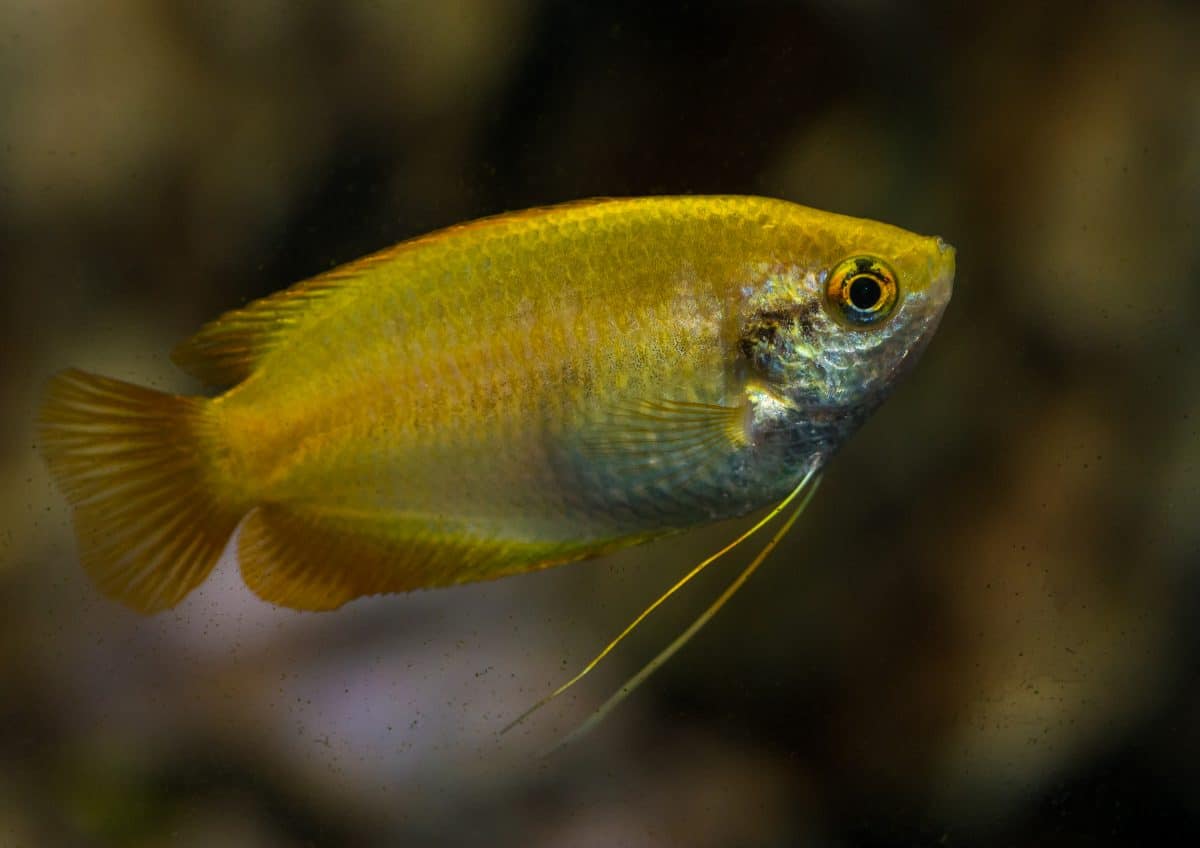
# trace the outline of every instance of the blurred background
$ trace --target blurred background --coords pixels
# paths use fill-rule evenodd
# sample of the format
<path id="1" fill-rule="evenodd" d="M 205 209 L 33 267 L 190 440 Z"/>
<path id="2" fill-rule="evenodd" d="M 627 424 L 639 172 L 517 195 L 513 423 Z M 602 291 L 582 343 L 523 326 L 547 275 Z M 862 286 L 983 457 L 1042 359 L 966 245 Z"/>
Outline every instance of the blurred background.
<path id="1" fill-rule="evenodd" d="M 1200 837 L 1200 228 L 1200 5 L 1182 2 L 919 4 L 872 0 L 675 4 L 528 0 L 116 2 L 4 0 L 0 12 L 0 710 L 0 845 L 271 846 L 333 845 L 684 846 L 1138 845 Z M 595 195 L 720 192 L 770 195 L 941 235 L 958 247 L 959 283 L 942 327 L 919 368 L 832 465 L 821 494 L 783 547 L 720 616 L 588 740 L 548 759 L 536 756 L 685 626 L 738 568 L 727 561 L 681 595 L 563 702 L 502 738 L 497 729 L 572 673 L 679 574 L 743 527 L 733 523 L 593 562 L 479 586 L 358 601 L 333 614 L 298 614 L 265 606 L 243 587 L 231 561 L 176 610 L 147 620 L 103 599 L 80 571 L 66 509 L 34 450 L 33 415 L 45 378 L 70 364 L 161 387 L 197 392 L 166 358 L 177 341 L 220 312 L 402 238 L 481 215 Z"/>

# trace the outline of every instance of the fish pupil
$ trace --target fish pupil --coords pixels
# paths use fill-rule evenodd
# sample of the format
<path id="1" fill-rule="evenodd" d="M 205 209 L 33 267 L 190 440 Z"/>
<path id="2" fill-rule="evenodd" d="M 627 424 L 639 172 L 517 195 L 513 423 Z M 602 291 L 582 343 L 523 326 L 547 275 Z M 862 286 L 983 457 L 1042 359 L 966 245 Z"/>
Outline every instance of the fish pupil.
<path id="1" fill-rule="evenodd" d="M 856 309 L 863 311 L 869 311 L 878 305 L 882 297 L 882 289 L 878 281 L 869 275 L 860 275 L 851 282 L 849 289 L 849 300 Z"/>

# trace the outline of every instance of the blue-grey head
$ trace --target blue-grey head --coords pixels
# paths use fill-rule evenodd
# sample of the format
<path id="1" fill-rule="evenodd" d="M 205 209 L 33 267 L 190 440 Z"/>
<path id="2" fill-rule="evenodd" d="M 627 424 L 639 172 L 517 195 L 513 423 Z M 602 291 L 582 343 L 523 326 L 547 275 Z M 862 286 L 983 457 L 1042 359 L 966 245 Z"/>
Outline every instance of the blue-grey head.
<path id="1" fill-rule="evenodd" d="M 795 449 L 827 455 L 836 449 L 890 393 L 901 376 L 913 366 L 933 335 L 952 294 L 956 252 L 940 238 L 922 236 L 879 222 L 831 216 L 814 226 L 810 220 L 792 258 L 764 271 L 763 279 L 747 291 L 740 336 L 740 350 L 752 378 L 761 388 L 751 429 L 763 432 L 790 429 Z"/>

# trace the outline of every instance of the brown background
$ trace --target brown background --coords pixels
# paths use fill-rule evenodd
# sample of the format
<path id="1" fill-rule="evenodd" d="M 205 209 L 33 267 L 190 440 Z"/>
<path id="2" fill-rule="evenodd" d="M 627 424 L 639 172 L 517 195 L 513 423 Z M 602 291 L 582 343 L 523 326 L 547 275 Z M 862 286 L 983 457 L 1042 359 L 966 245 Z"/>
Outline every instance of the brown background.
<path id="1" fill-rule="evenodd" d="M 890 3 L 564 3 L 505 0 L 169 3 L 8 0 L 0 10 L 0 845 L 318 845 L 684 846 L 1141 845 L 1200 836 L 1200 521 L 1200 238 L 1200 9 L 1193 3 Z M 915 374 L 834 463 L 820 496 L 785 545 L 720 617 L 585 744 L 545 761 L 534 756 L 682 628 L 737 566 L 728 562 L 676 601 L 558 709 L 498 741 L 494 730 L 576 668 L 679 573 L 738 529 L 723 526 L 605 560 L 483 586 L 363 601 L 328 616 L 274 611 L 246 593 L 230 564 L 176 612 L 144 620 L 100 598 L 80 573 L 64 507 L 33 450 L 32 418 L 44 378 L 68 364 L 194 392 L 165 357 L 174 342 L 223 310 L 401 238 L 484 214 L 587 196 L 665 192 L 763 193 L 943 235 L 959 248 L 959 284 L 942 329 Z"/>

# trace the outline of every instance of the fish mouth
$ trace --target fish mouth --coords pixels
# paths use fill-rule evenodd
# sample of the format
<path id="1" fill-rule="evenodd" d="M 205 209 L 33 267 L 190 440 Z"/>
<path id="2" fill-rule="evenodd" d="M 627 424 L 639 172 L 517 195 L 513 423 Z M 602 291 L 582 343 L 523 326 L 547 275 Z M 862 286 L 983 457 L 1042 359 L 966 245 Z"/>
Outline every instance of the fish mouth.
<path id="1" fill-rule="evenodd" d="M 937 251 L 931 262 L 931 273 L 932 281 L 930 288 L 933 301 L 943 308 L 952 295 L 956 266 L 956 249 L 939 237 L 935 237 Z"/>
<path id="2" fill-rule="evenodd" d="M 927 287 L 914 298 L 914 310 L 909 327 L 911 341 L 899 356 L 892 362 L 885 379 L 886 384 L 894 385 L 920 358 L 936 333 L 953 292 L 956 264 L 956 249 L 939 237 L 935 237 L 936 252 L 929 259 L 929 281 Z"/>

